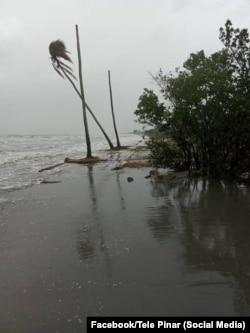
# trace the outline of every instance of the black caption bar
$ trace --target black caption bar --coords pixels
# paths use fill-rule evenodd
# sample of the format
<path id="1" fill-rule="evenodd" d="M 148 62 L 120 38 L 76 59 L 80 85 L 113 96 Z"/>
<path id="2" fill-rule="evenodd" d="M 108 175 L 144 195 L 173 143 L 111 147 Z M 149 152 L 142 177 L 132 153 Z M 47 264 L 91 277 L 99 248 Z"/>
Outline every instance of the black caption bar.
<path id="1" fill-rule="evenodd" d="M 87 317 L 87 333 L 93 332 L 97 330 L 105 329 L 106 333 L 113 329 L 117 330 L 130 329 L 156 330 L 161 329 L 173 329 L 182 331 L 186 331 L 194 329 L 215 329 L 219 330 L 224 329 L 240 331 L 249 331 L 250 327 L 250 317 L 181 317 Z"/>

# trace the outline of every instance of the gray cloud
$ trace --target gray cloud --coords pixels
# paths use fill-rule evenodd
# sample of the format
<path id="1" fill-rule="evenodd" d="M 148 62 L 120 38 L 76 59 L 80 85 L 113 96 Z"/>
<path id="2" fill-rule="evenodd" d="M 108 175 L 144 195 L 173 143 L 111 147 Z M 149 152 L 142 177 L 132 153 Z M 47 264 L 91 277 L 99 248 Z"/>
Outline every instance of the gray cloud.
<path id="1" fill-rule="evenodd" d="M 2 0 L 0 6 L 0 134 L 31 133 L 79 133 L 83 132 L 80 100 L 66 80 L 62 80 L 53 70 L 49 60 L 48 46 L 51 41 L 60 38 L 65 42 L 74 62 L 73 67 L 77 74 L 77 66 L 75 32 L 75 24 L 79 24 L 84 72 L 84 83 L 87 101 L 107 131 L 112 131 L 107 72 L 111 69 L 114 103 L 119 131 L 128 131 L 136 128 L 133 112 L 144 87 L 156 88 L 152 85 L 148 72 L 156 72 L 159 68 L 169 71 L 182 64 L 190 53 L 203 49 L 208 53 L 214 52 L 222 47 L 218 39 L 219 27 L 224 25 L 226 19 L 230 18 L 235 26 L 249 28 L 250 3 L 246 0 L 95 0 L 45 0 L 41 2 L 30 0 Z M 92 133 L 97 134 L 98 130 L 90 118 L 89 119 Z"/>

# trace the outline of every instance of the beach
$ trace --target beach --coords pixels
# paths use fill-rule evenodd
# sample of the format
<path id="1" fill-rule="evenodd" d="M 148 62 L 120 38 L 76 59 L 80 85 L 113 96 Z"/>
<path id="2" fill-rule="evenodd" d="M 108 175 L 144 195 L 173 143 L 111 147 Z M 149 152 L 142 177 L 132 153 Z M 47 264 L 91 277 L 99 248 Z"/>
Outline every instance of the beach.
<path id="1" fill-rule="evenodd" d="M 219 196 L 223 191 L 217 188 L 216 199 L 209 191 L 210 183 L 199 180 L 187 180 L 183 177 L 164 180 L 147 177 L 151 167 L 113 169 L 109 161 L 92 165 L 67 164 L 67 171 L 52 179 L 55 183 L 40 184 L 8 194 L 0 214 L 0 277 L 1 291 L 0 314 L 0 332 L 8 333 L 41 332 L 86 332 L 86 316 L 234 316 L 249 315 L 250 284 L 245 280 L 249 273 L 249 243 L 246 235 L 249 231 L 249 191 L 240 192 L 232 191 L 222 206 L 241 205 L 241 215 L 236 215 L 244 228 L 240 228 L 231 211 L 222 215 Z M 210 210 L 201 210 L 199 204 L 206 200 Z"/>

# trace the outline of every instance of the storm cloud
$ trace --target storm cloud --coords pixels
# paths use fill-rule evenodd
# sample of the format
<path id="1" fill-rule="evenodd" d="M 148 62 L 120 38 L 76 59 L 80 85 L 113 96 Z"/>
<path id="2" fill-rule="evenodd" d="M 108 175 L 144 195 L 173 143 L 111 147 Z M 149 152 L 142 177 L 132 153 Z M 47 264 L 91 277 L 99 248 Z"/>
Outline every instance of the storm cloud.
<path id="1" fill-rule="evenodd" d="M 80 100 L 68 82 L 59 77 L 52 67 L 50 61 L 48 46 L 51 41 L 60 38 L 71 52 L 74 72 L 78 72 L 76 52 L 75 23 L 79 26 L 83 63 L 83 71 L 86 100 L 107 131 L 112 131 L 108 84 L 108 70 L 111 71 L 114 104 L 119 132 L 131 131 L 136 128 L 134 112 L 144 87 L 157 90 L 150 77 L 149 72 L 155 73 L 161 68 L 167 72 L 181 66 L 190 53 L 204 49 L 207 55 L 223 47 L 218 39 L 219 27 L 223 26 L 229 17 L 235 27 L 249 28 L 250 4 L 249 0 L 74 0 L 70 1 L 60 0 L 46 0 L 42 1 L 26 0 L 1 0 L 0 8 L 0 134 L 78 134 L 83 132 L 81 105 Z M 91 133 L 97 134 L 99 130 L 89 116 Z"/>

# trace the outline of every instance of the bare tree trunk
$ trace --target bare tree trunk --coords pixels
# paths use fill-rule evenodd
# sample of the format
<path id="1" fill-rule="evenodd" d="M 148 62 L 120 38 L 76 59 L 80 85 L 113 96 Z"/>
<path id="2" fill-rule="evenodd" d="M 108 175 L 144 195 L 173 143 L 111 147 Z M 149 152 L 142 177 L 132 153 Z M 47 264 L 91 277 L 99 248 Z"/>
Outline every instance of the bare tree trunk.
<path id="1" fill-rule="evenodd" d="M 80 47 L 79 34 L 78 29 L 78 25 L 76 25 L 76 31 L 77 47 L 78 55 L 79 75 L 79 79 L 80 85 L 81 97 L 83 113 L 83 118 L 85 130 L 86 143 L 87 147 L 87 158 L 92 158 L 91 145 L 91 143 L 89 133 L 87 118 L 86 111 L 86 105 L 84 91 L 83 85 L 82 70 L 81 54 Z"/>
<path id="2" fill-rule="evenodd" d="M 116 124 L 114 112 L 113 101 L 112 92 L 111 81 L 110 74 L 110 70 L 108 71 L 109 87 L 110 95 L 111 109 L 113 121 L 113 124 L 116 137 L 117 145 L 117 147 L 121 147 L 120 143 L 117 129 Z"/>
<path id="3" fill-rule="evenodd" d="M 100 123 L 91 109 L 85 101 L 85 106 L 87 110 L 88 110 L 95 121 L 96 123 L 99 127 L 107 141 L 110 147 L 110 149 L 113 149 L 114 147 L 109 137 Z M 66 72 L 62 69 L 63 72 L 65 76 L 71 84 L 78 95 L 83 101 L 81 94 L 77 88 L 74 82 Z"/>

